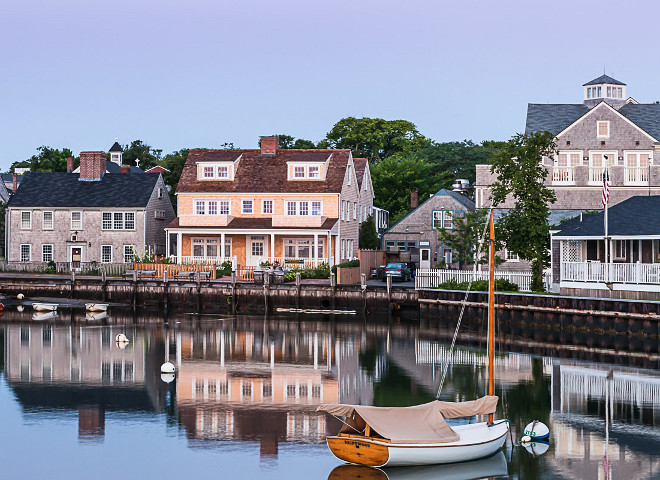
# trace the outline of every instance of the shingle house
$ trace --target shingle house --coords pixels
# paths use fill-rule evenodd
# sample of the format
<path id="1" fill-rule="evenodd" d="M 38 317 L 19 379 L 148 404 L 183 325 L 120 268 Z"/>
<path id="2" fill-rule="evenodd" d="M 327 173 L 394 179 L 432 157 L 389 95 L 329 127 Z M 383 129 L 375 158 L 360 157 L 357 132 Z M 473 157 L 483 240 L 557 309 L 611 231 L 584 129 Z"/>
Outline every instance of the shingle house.
<path id="1" fill-rule="evenodd" d="M 438 238 L 438 228 L 453 229 L 455 218 L 463 218 L 467 212 L 474 210 L 475 206 L 473 201 L 465 195 L 445 189 L 441 189 L 420 205 L 416 206 L 417 199 L 416 192 L 412 192 L 412 206 L 416 208 L 387 230 L 383 236 L 383 247 L 388 250 L 408 251 L 415 255 L 419 255 L 419 268 L 425 269 L 434 268 L 441 261 L 449 265 L 456 265 L 452 249 L 442 244 Z M 420 248 L 424 250 L 430 250 L 426 253 L 420 252 Z"/>
<path id="2" fill-rule="evenodd" d="M 149 249 L 156 253 L 165 254 L 165 237 L 164 228 L 175 216 L 161 174 L 131 174 L 126 167 L 123 173 L 106 173 L 106 152 L 80 152 L 80 174 L 73 173 L 73 158 L 68 160 L 67 173 L 27 173 L 20 187 L 8 203 L 6 222 L 7 257 L 9 262 L 72 262 L 76 264 L 88 262 L 117 263 L 132 261 L 134 249 L 140 252 Z"/>
<path id="3" fill-rule="evenodd" d="M 608 209 L 608 235 L 605 239 L 604 212 L 582 214 L 557 226 L 552 232 L 552 267 L 553 283 L 559 286 L 560 293 L 573 295 L 624 298 L 649 298 L 660 299 L 660 195 L 632 197 Z M 607 240 L 608 252 L 604 246 Z"/>
<path id="4" fill-rule="evenodd" d="M 314 265 L 323 262 L 332 264 L 357 257 L 360 193 L 354 161 L 350 150 L 278 149 L 278 137 L 261 137 L 260 149 L 223 150 L 201 149 L 190 151 L 176 190 L 178 210 L 176 219 L 168 225 L 168 254 L 181 262 L 212 262 L 235 261 L 238 267 L 255 267 L 264 262 Z"/>
<path id="5" fill-rule="evenodd" d="M 375 196 L 368 160 L 367 158 L 353 158 L 359 191 L 358 216 L 358 221 L 361 223 L 366 220 L 369 216 L 373 217 L 377 232 L 379 237 L 387 230 L 388 226 L 389 212 L 373 205 L 373 201 Z"/>

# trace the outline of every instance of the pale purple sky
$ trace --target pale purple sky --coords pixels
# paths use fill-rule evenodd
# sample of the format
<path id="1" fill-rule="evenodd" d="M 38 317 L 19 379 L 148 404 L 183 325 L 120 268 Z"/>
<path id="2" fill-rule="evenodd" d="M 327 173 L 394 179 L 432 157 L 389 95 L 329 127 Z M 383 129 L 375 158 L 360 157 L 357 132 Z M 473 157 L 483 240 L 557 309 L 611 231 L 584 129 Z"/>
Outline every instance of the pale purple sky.
<path id="1" fill-rule="evenodd" d="M 561 1 L 435 1 L 335 0 L 324 2 L 305 0 L 253 1 L 116 0 L 112 2 L 83 0 L 14 0 L 0 3 L 0 169 L 5 170 L 12 162 L 30 157 L 41 144 L 75 150 L 107 150 L 117 136 L 122 145 L 138 138 L 166 153 L 185 147 L 217 147 L 227 141 L 243 148 L 255 148 L 260 135 L 282 133 L 313 140 L 322 139 L 336 121 L 350 115 L 412 120 L 423 134 L 438 141 L 504 139 L 524 130 L 526 103 L 581 103 L 582 84 L 602 74 L 604 66 L 608 74 L 628 84 L 628 94 L 643 103 L 660 99 L 657 59 L 658 38 L 652 23 L 660 8 L 656 2 Z"/>

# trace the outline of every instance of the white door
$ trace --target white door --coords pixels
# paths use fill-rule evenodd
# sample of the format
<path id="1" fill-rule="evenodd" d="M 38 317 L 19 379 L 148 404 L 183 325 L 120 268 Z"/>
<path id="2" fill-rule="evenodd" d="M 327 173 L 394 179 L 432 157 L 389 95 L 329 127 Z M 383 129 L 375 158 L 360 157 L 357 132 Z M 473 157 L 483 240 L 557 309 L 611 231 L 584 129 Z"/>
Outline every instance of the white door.
<path id="1" fill-rule="evenodd" d="M 249 236 L 248 246 L 246 254 L 246 258 L 247 266 L 259 266 L 260 262 L 268 260 L 268 244 L 265 236 Z"/>
<path id="2" fill-rule="evenodd" d="M 430 269 L 431 267 L 430 248 L 420 248 L 420 269 Z"/>

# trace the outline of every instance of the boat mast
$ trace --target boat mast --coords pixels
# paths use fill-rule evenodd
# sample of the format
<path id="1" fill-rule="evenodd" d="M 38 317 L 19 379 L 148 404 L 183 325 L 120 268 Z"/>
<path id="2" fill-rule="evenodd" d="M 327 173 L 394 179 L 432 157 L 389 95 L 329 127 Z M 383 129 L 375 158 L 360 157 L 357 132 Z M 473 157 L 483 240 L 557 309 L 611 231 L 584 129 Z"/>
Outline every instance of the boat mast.
<path id="1" fill-rule="evenodd" d="M 489 219 L 490 229 L 489 252 L 489 296 L 488 319 L 488 382 L 488 395 L 494 395 L 494 309 L 495 266 L 495 250 L 494 217 L 493 209 L 491 207 Z M 488 423 L 493 425 L 493 414 L 490 413 Z"/>

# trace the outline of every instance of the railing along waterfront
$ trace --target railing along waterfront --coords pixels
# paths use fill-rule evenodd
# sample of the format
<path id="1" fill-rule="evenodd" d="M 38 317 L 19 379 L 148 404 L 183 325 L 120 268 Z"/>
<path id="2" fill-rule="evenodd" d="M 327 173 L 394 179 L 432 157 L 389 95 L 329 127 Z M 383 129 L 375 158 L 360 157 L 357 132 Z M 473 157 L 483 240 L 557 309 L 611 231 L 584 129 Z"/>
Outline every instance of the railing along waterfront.
<path id="1" fill-rule="evenodd" d="M 440 285 L 448 281 L 453 280 L 459 283 L 480 280 L 489 280 L 489 271 L 457 270 L 435 269 L 417 269 L 415 279 L 415 288 L 439 288 Z M 531 291 L 532 272 L 501 272 L 495 271 L 495 279 L 504 279 L 517 285 L 520 291 Z"/>
<path id="2" fill-rule="evenodd" d="M 641 284 L 655 284 L 660 283 L 660 263 L 656 264 L 638 263 L 612 263 L 590 262 L 562 262 L 560 265 L 560 275 L 561 281 L 585 282 L 603 282 Z"/>
<path id="3" fill-rule="evenodd" d="M 0 271 L 7 272 L 42 273 L 46 273 L 69 274 L 73 271 L 81 275 L 100 276 L 104 271 L 106 276 L 113 277 L 118 277 L 123 275 L 127 269 L 132 269 L 133 263 L 109 263 L 87 262 L 55 262 L 54 265 L 47 262 L 8 262 L 4 261 L 0 263 Z"/>

